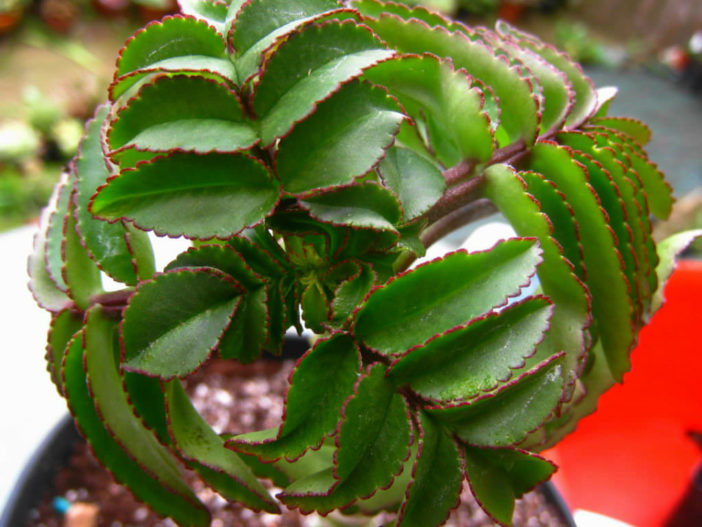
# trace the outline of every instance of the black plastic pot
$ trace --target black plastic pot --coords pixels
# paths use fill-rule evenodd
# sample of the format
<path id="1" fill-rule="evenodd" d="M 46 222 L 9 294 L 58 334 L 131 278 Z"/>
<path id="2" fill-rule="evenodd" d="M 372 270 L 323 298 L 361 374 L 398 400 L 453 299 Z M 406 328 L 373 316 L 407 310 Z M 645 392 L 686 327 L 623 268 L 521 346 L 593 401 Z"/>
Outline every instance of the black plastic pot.
<path id="1" fill-rule="evenodd" d="M 62 467 L 67 465 L 74 448 L 75 443 L 83 440 L 78 432 L 70 415 L 66 415 L 54 428 L 33 455 L 10 495 L 0 520 L 0 527 L 26 527 L 33 509 L 38 507 L 43 497 L 51 488 L 56 474 Z M 566 527 L 576 527 L 571 512 L 552 482 L 547 482 L 538 488 L 546 500 L 557 512 Z M 301 338 L 287 339 L 283 354 L 279 357 L 265 354 L 264 357 L 276 360 L 299 358 L 308 348 L 308 343 Z"/>

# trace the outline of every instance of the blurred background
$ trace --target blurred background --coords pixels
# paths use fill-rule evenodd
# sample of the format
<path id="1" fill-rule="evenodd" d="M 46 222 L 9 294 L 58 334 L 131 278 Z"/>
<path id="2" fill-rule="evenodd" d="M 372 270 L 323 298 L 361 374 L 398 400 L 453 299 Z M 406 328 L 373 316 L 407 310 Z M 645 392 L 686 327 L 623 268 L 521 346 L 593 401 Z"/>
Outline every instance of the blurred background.
<path id="1" fill-rule="evenodd" d="M 0 369 L 0 399 L 4 413 L 0 426 L 0 511 L 19 472 L 48 429 L 65 413 L 65 406 L 52 386 L 42 364 L 48 316 L 36 308 L 26 286 L 26 258 L 31 249 L 35 221 L 63 167 L 76 152 L 85 119 L 91 116 L 96 105 L 104 99 L 118 53 L 125 39 L 143 24 L 178 10 L 175 0 L 0 0 L 0 349 L 3 365 Z M 619 87 L 619 96 L 610 107 L 610 114 L 635 117 L 648 123 L 654 134 L 647 151 L 668 177 L 678 201 L 670 221 L 656 227 L 658 237 L 686 228 L 702 227 L 702 0 L 406 0 L 407 4 L 422 4 L 460 18 L 471 24 L 492 25 L 499 17 L 563 49 L 583 65 L 598 87 L 613 85 Z M 692 248 L 692 255 L 702 253 L 702 242 Z"/>

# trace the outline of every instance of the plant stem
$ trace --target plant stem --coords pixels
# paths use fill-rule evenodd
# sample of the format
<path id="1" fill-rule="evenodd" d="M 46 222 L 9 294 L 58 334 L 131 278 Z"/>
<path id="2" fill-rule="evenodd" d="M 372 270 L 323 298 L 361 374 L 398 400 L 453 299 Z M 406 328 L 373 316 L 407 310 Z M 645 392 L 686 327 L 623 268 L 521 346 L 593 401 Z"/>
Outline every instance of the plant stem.
<path id="1" fill-rule="evenodd" d="M 478 198 L 482 191 L 482 185 L 484 181 L 484 176 L 476 176 L 452 187 L 448 189 L 432 208 L 427 212 L 426 216 L 429 226 L 445 217 L 449 214 Z"/>
<path id="2" fill-rule="evenodd" d="M 443 171 L 442 174 L 448 187 L 454 186 L 471 173 L 475 166 L 467 160 L 464 160 L 459 163 Z"/>
<path id="3" fill-rule="evenodd" d="M 446 215 L 432 224 L 421 234 L 420 238 L 426 248 L 434 243 L 448 234 L 468 224 L 496 213 L 497 209 L 491 201 L 486 198 L 480 198 L 465 205 L 461 208 L 457 209 Z"/>

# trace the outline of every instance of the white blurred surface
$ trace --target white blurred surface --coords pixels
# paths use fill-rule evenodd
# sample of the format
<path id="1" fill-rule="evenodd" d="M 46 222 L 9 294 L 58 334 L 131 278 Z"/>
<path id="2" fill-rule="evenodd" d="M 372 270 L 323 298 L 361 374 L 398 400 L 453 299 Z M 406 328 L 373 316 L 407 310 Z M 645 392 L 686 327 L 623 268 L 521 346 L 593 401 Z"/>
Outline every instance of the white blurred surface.
<path id="1" fill-rule="evenodd" d="M 2 417 L 0 421 L 0 511 L 4 509 L 7 498 L 13 487 L 17 478 L 34 451 L 54 425 L 66 412 L 66 405 L 55 389 L 46 370 L 44 355 L 49 315 L 36 305 L 27 287 L 26 261 L 31 249 L 35 227 L 27 226 L 0 234 L 0 403 L 2 407 Z"/>
<path id="2" fill-rule="evenodd" d="M 589 511 L 578 509 L 573 514 L 575 522 L 578 527 L 633 527 L 631 525 L 609 517 Z"/>

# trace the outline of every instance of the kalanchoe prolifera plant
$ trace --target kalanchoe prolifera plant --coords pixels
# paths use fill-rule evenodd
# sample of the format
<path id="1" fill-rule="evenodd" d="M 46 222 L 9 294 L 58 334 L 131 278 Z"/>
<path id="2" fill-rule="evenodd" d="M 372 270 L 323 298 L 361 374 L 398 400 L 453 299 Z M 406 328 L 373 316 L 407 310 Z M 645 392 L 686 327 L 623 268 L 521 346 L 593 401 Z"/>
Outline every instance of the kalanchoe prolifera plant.
<path id="1" fill-rule="evenodd" d="M 50 372 L 96 455 L 138 498 L 182 525 L 208 525 L 208 512 L 181 477 L 184 467 L 196 472 L 221 495 L 254 509 L 276 512 L 281 504 L 307 512 L 397 510 L 396 526 L 440 525 L 457 502 L 464 478 L 484 509 L 499 523 L 510 524 L 514 499 L 548 478 L 556 467 L 535 452 L 555 443 L 595 406 L 598 396 L 626 373 L 637 333 L 660 302 L 658 295 L 679 237 L 658 253 L 651 236 L 651 216 L 666 217 L 672 205 L 671 189 L 643 149 L 650 131 L 636 120 L 606 116 L 614 90 L 596 90 L 578 66 L 550 46 L 501 22 L 495 29 L 470 28 L 425 10 L 371 0 L 257 0 L 221 2 L 182 0 L 184 14 L 150 24 L 128 40 L 119 57 L 108 100 L 88 125 L 79 153 L 54 193 L 30 261 L 31 287 L 39 303 L 53 314 L 47 353 Z M 274 430 L 214 432 L 192 406 L 180 382 L 214 355 L 248 364 L 265 350 L 280 354 L 286 330 L 304 325 L 319 336 L 291 373 L 282 425 Z M 428 246 L 457 227 L 496 211 L 503 213 L 519 235 L 482 252 L 457 251 L 410 269 Z M 147 232 L 192 240 L 192 247 L 156 273 Z M 283 491 L 272 498 L 258 478 L 273 477 Z M 539 293 L 514 300 L 538 276 Z M 102 273 L 124 286 L 105 293 Z"/>

